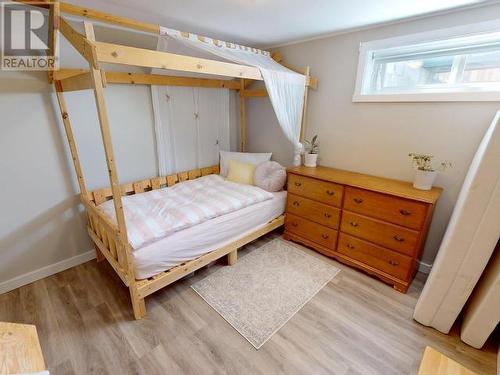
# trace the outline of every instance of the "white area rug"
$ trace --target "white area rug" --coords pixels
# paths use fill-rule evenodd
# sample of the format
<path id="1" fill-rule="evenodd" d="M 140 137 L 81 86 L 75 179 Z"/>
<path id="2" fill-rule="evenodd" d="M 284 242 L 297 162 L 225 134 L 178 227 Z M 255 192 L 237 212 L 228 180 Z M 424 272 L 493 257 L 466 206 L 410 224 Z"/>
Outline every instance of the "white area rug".
<path id="1" fill-rule="evenodd" d="M 241 258 L 234 266 L 226 266 L 194 284 L 192 288 L 230 324 L 257 349 L 258 349 L 338 273 L 339 269 L 297 248 L 298 245 L 286 241 L 281 238 L 277 238 Z"/>

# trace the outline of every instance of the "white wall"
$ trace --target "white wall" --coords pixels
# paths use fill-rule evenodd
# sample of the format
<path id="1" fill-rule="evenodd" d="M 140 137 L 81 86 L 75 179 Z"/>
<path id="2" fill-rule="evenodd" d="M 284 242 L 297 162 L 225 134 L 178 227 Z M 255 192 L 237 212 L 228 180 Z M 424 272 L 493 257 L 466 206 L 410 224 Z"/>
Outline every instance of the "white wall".
<path id="1" fill-rule="evenodd" d="M 320 142 L 320 164 L 333 167 L 404 180 L 412 181 L 413 173 L 407 156 L 408 152 L 422 152 L 434 154 L 437 160 L 450 160 L 454 167 L 438 177 L 436 185 L 444 187 L 444 192 L 437 206 L 422 260 L 426 263 L 432 263 L 438 248 L 462 183 L 473 155 L 487 127 L 500 107 L 499 102 L 437 103 L 352 103 L 358 58 L 359 42 L 381 39 L 424 31 L 495 19 L 500 15 L 500 4 L 469 10 L 325 38 L 280 48 L 286 62 L 298 67 L 310 65 L 312 74 L 319 79 L 318 90 L 310 90 L 307 117 L 306 139 L 318 133 Z M 280 132 L 268 100 L 254 99 L 249 102 L 247 111 L 248 147 L 250 151 L 273 151 L 276 159 L 286 164 L 291 164 L 292 147 Z"/>
<path id="2" fill-rule="evenodd" d="M 53 88 L 47 83 L 46 72 L 10 72 L 0 71 L 0 110 L 1 118 L 0 153 L 0 293 L 28 281 L 87 259 L 92 255 L 92 246 L 85 229 L 86 219 L 78 197 L 79 192 Z M 105 90 L 105 94 L 116 160 L 120 182 L 127 182 L 157 175 L 153 114 L 150 86 L 110 85 Z M 92 91 L 65 93 L 69 113 L 81 159 L 84 174 L 89 190 L 109 185 L 107 170 Z M 156 38 L 149 36 L 96 28 L 96 38 L 99 40 L 156 49 Z M 61 55 L 64 67 L 86 67 L 85 63 L 67 42 L 61 37 Z M 231 132 L 231 145 L 233 149 L 237 147 L 238 137 L 234 127 Z M 130 70 L 130 68 L 113 66 L 114 70 Z M 233 120 L 236 112 L 231 113 Z M 232 103 L 238 102 L 232 97 Z"/>

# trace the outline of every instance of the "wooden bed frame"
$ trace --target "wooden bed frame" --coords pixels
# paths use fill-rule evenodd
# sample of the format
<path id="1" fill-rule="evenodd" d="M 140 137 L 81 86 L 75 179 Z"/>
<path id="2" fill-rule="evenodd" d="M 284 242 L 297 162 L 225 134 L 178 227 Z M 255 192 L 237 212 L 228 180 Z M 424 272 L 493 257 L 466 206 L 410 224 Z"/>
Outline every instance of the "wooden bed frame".
<path id="1" fill-rule="evenodd" d="M 184 181 L 219 172 L 219 166 L 198 169 L 121 185 L 118 179 L 103 89 L 110 83 L 226 88 L 240 91 L 240 127 L 241 137 L 240 150 L 244 152 L 246 143 L 246 130 L 245 97 L 267 97 L 266 89 L 251 90 L 247 88 L 252 82 L 263 79 L 258 68 L 249 66 L 101 42 L 96 41 L 92 24 L 84 20 L 84 35 L 76 31 L 60 14 L 65 13 L 155 35 L 160 35 L 160 26 L 133 20 L 57 1 L 17 0 L 19 2 L 48 9 L 49 21 L 49 56 L 56 56 L 57 41 L 61 33 L 89 64 L 89 69 L 57 69 L 48 72 L 48 79 L 54 86 L 80 190 L 81 200 L 86 209 L 88 218 L 88 233 L 95 245 L 98 261 L 106 259 L 130 291 L 134 315 L 137 320 L 146 315 L 144 298 L 149 295 L 215 260 L 227 255 L 229 265 L 236 262 L 238 248 L 284 224 L 284 214 L 263 226 L 227 245 L 147 279 L 136 280 L 131 247 L 129 243 L 121 197 L 169 186 Z M 63 92 L 87 89 L 94 91 L 100 127 L 111 187 L 88 192 L 86 186 Z M 199 73 L 237 78 L 229 80 L 183 77 L 150 74 L 104 71 L 100 63 L 110 63 Z M 309 66 L 303 72 L 284 64 L 279 54 L 274 54 L 273 58 L 288 68 L 306 74 L 306 91 L 302 118 L 301 139 L 303 139 L 308 87 L 316 88 L 317 80 L 309 75 Z M 113 200 L 116 214 L 116 223 L 110 220 L 96 206 L 107 200 Z"/>
<path id="2" fill-rule="evenodd" d="M 149 295 L 219 258 L 228 255 L 228 265 L 233 265 L 237 260 L 237 249 L 282 225 L 284 221 L 284 215 L 279 216 L 262 227 L 248 234 L 241 237 L 227 245 L 146 279 L 139 280 L 135 278 L 131 246 L 127 243 L 122 243 L 118 234 L 119 230 L 116 224 L 110 221 L 97 206 L 105 201 L 113 199 L 113 195 L 110 187 L 89 192 L 83 201 L 87 210 L 88 220 L 88 232 L 96 247 L 97 259 L 99 261 L 106 259 L 124 283 L 130 290 L 135 318 L 139 319 L 146 314 L 144 298 Z M 121 190 L 124 195 L 130 195 L 171 186 L 179 182 L 190 180 L 206 175 L 219 173 L 219 165 L 198 169 L 166 176 L 156 177 L 127 184 L 121 185 Z"/>

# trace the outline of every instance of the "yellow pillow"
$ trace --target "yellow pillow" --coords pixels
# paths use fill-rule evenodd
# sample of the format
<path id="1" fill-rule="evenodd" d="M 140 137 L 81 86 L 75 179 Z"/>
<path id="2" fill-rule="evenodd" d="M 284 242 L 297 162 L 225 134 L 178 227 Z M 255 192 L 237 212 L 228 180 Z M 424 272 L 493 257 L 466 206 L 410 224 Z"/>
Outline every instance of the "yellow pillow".
<path id="1" fill-rule="evenodd" d="M 241 162 L 236 160 L 229 160 L 228 166 L 229 172 L 226 178 L 226 180 L 234 182 L 243 184 L 254 185 L 254 173 L 256 165 L 248 163 Z"/>

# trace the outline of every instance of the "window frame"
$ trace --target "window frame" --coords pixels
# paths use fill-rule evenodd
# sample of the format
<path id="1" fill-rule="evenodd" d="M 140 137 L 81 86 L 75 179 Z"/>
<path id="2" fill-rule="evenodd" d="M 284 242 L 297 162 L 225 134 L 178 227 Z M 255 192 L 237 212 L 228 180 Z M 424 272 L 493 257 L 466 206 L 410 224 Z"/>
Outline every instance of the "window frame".
<path id="1" fill-rule="evenodd" d="M 355 89 L 352 100 L 354 102 L 428 102 L 451 101 L 500 101 L 500 83 L 493 89 L 489 88 L 479 87 L 475 90 L 458 85 L 454 88 L 449 85 L 450 90 L 445 90 L 448 88 L 430 88 L 425 91 L 421 90 L 417 91 L 397 91 L 390 93 L 363 93 L 365 78 L 370 79 L 374 65 L 370 57 L 373 51 L 407 46 L 415 44 L 433 42 L 445 39 L 470 36 L 487 33 L 500 32 L 500 21 L 496 20 L 448 28 L 397 37 L 360 43 L 358 63 L 356 78 Z"/>

